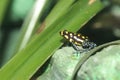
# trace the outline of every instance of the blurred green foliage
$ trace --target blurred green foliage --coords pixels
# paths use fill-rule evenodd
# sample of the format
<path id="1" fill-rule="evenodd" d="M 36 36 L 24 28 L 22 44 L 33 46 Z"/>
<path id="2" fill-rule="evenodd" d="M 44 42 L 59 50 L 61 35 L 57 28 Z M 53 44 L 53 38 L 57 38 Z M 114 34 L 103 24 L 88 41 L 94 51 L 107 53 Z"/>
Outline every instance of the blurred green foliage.
<path id="1" fill-rule="evenodd" d="M 35 1 L 33 0 L 13 0 L 13 2 L 11 8 L 11 16 L 12 20 L 16 21 L 17 20 L 21 19 L 25 19 L 26 16 L 30 11 Z"/>

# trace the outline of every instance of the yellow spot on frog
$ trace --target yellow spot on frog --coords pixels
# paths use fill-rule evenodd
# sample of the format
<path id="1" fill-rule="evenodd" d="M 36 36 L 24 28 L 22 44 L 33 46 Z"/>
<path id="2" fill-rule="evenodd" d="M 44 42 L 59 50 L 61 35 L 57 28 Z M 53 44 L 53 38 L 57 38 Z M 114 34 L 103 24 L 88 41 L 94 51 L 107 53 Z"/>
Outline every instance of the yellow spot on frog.
<path id="1" fill-rule="evenodd" d="M 63 36 L 67 39 L 70 38 L 66 35 Z"/>

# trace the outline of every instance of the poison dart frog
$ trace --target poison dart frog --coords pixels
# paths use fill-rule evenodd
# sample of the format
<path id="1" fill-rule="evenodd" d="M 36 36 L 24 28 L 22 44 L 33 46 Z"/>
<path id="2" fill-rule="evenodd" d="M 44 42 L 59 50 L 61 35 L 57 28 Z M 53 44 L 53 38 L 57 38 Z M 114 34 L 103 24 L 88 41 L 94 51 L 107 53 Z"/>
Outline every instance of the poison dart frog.
<path id="1" fill-rule="evenodd" d="M 78 52 L 79 51 L 80 51 L 79 47 L 76 46 L 83 46 L 81 47 L 85 50 L 81 52 L 92 50 L 90 49 L 92 49 L 97 46 L 94 42 L 90 42 L 87 36 L 83 36 L 82 34 L 70 32 L 66 30 L 62 30 L 64 31 L 60 31 L 60 35 L 64 37 L 65 39 L 71 43 L 72 43 L 72 44 Z"/>

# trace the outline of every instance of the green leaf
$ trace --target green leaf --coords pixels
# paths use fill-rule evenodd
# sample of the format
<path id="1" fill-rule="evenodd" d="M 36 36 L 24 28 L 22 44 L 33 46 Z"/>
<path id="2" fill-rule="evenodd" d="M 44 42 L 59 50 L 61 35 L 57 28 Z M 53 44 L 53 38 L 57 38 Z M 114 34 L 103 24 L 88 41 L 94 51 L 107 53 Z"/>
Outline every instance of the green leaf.
<path id="1" fill-rule="evenodd" d="M 0 0 L 0 28 L 1 26 L 1 25 L 5 16 L 5 13 L 7 9 L 8 5 L 10 2 L 9 0 Z"/>
<path id="2" fill-rule="evenodd" d="M 24 24 L 23 22 L 22 28 L 20 33 L 20 37 L 16 47 L 15 54 L 18 50 L 19 51 L 25 47 L 29 41 L 31 37 L 32 36 L 34 31 L 36 27 L 36 25 L 38 22 L 39 17 L 41 14 L 43 8 L 45 4 L 46 2 L 47 4 L 46 0 L 42 1 L 43 0 L 40 0 L 36 1 L 33 7 L 33 8 L 29 14 L 25 19 Z"/>

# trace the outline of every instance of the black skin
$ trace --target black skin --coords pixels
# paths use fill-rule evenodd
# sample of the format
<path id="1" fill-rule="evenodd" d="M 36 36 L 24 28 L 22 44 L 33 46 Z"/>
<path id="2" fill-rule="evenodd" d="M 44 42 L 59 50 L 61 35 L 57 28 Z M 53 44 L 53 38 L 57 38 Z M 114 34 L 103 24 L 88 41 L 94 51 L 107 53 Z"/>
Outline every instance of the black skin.
<path id="1" fill-rule="evenodd" d="M 82 46 L 83 50 L 79 49 L 79 47 L 77 47 L 73 42 L 72 44 L 75 49 L 79 52 L 81 53 L 84 52 L 88 51 L 96 47 L 97 45 L 94 43 L 87 40 L 85 40 L 82 44 Z"/>
<path id="2" fill-rule="evenodd" d="M 97 46 L 95 43 L 88 41 L 84 41 L 82 44 L 82 48 L 85 49 L 90 49 L 88 50 L 92 49 Z"/>

